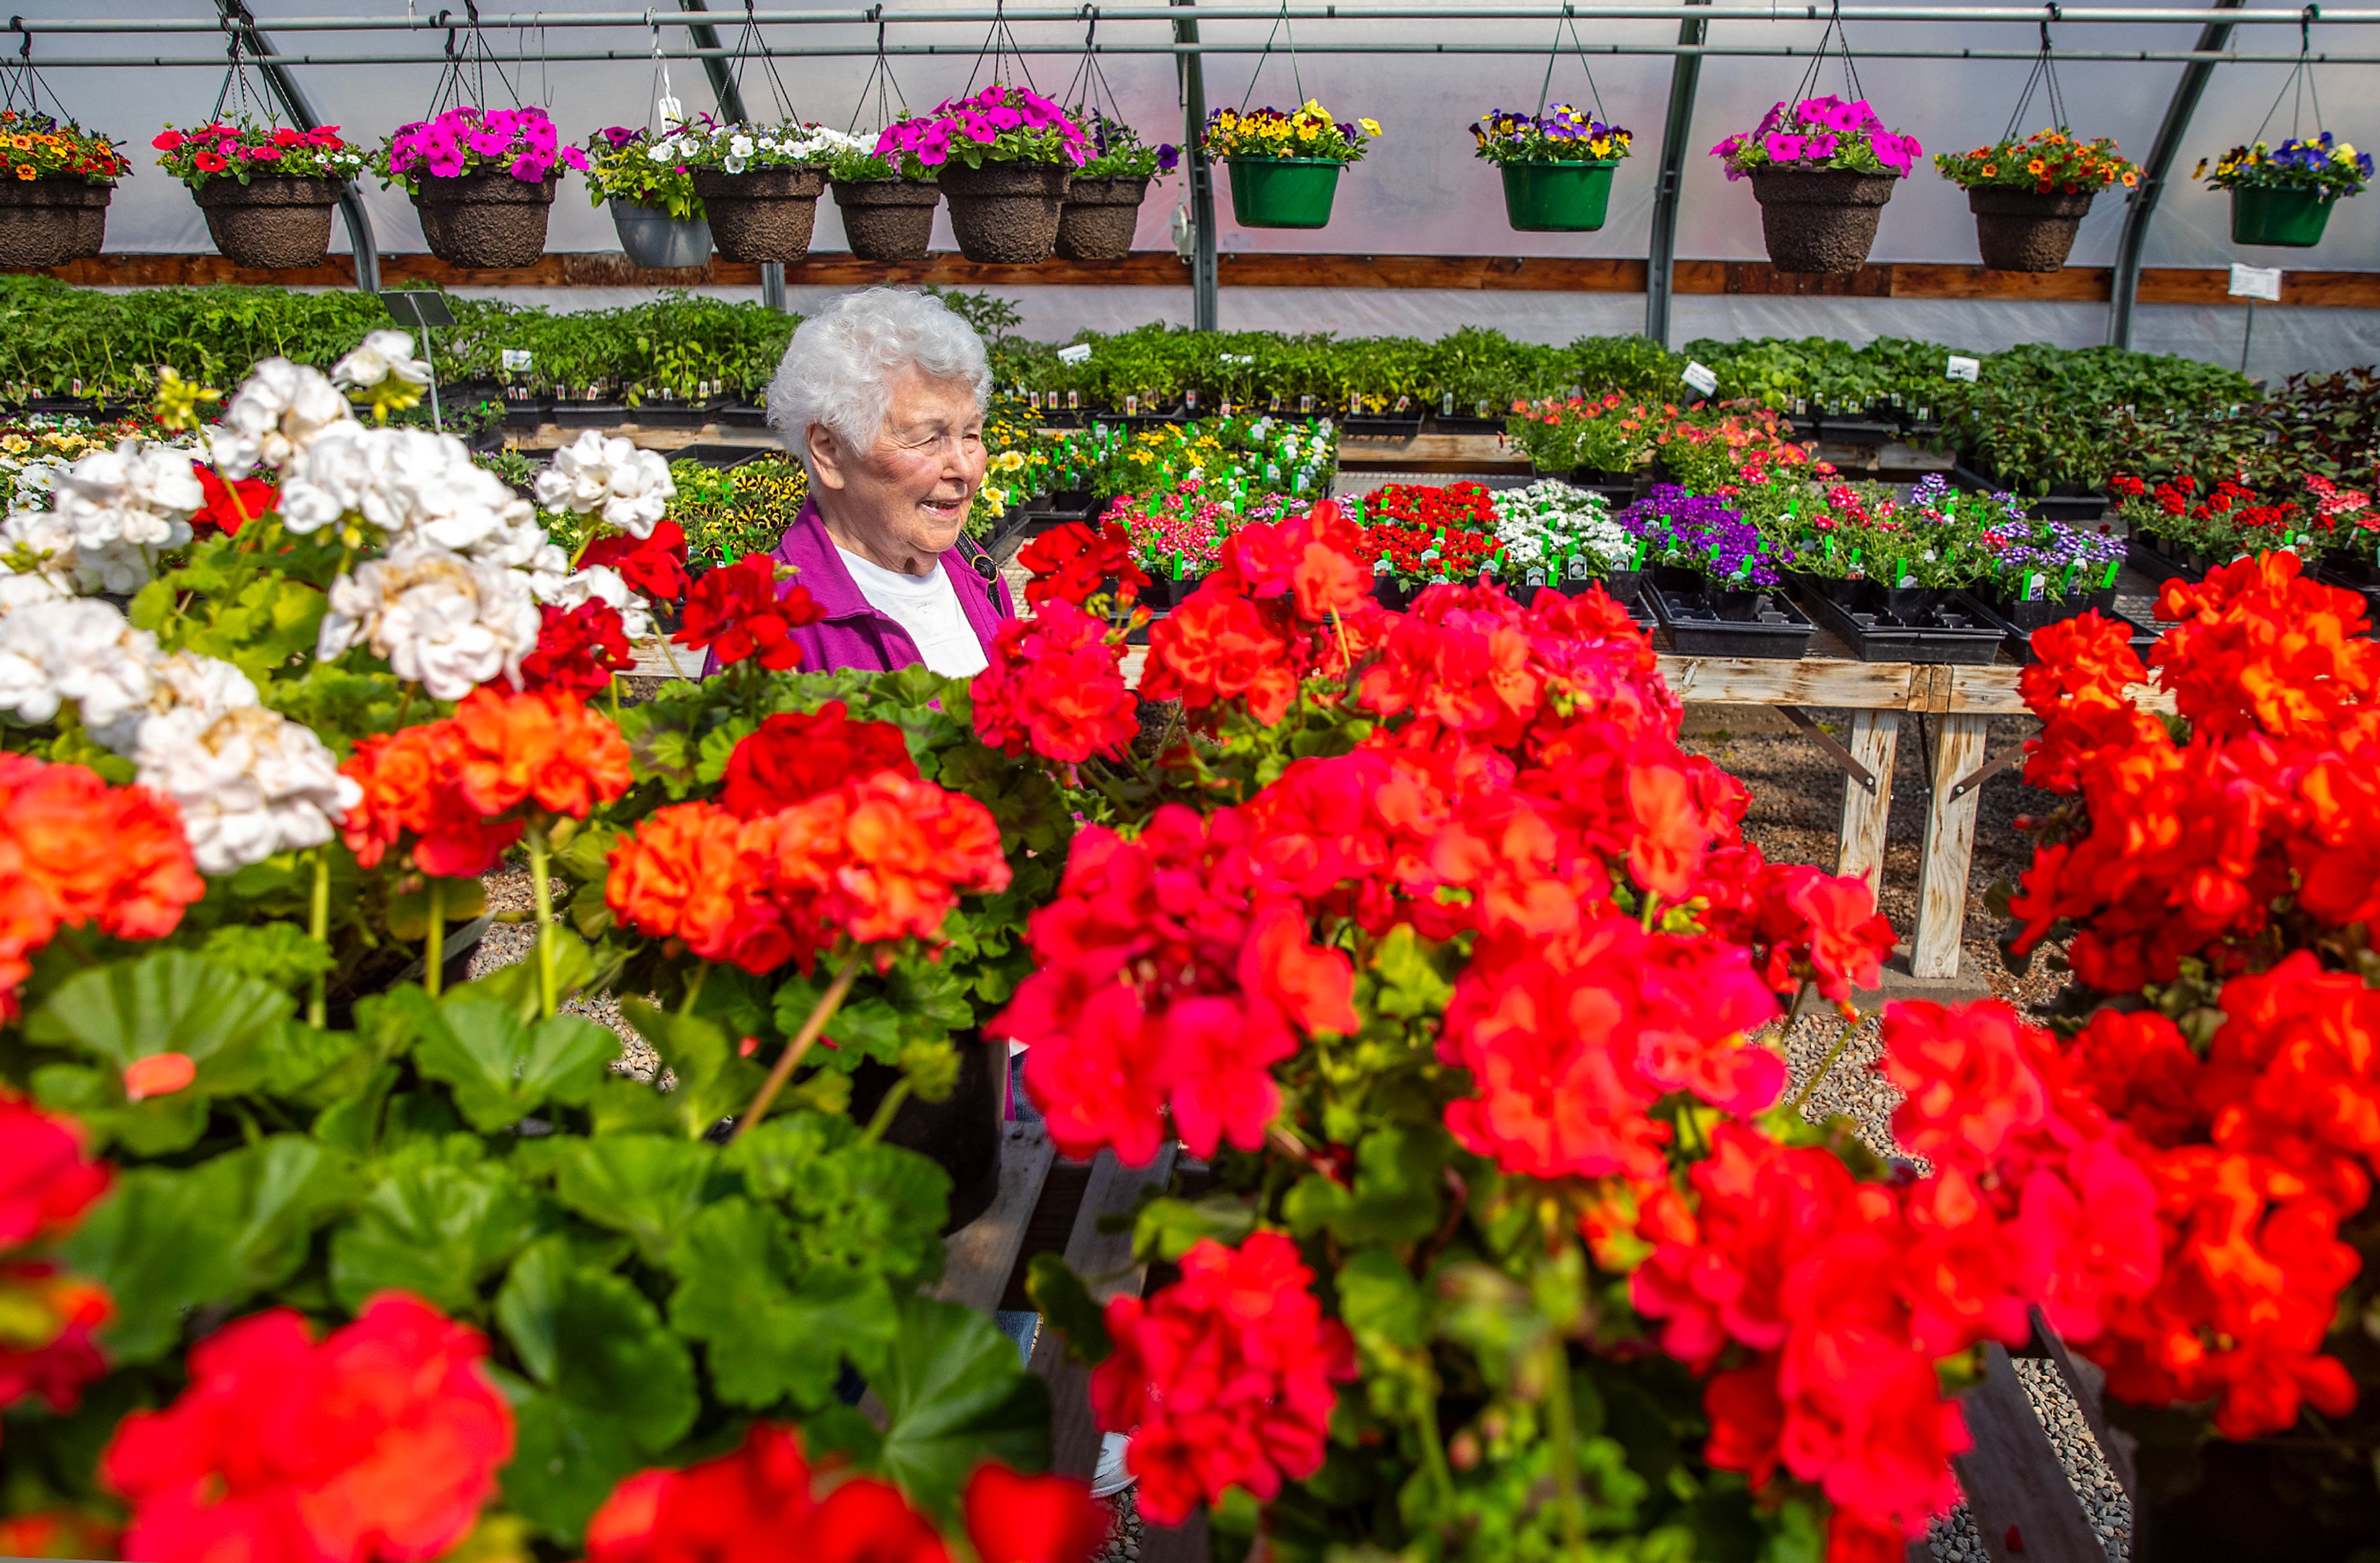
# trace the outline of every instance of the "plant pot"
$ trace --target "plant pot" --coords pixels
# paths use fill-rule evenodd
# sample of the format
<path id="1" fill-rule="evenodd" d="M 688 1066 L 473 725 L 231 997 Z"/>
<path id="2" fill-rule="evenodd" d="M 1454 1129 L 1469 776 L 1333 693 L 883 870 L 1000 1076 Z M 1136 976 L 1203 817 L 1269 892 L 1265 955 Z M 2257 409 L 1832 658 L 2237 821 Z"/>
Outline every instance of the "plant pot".
<path id="1" fill-rule="evenodd" d="M 2051 273 L 2063 268 L 2074 244 L 2081 219 L 2090 211 L 2095 192 L 2069 194 L 1998 187 L 1982 187 L 1968 190 L 1971 211 L 1975 214 L 1983 266 L 1991 270 Z"/>
<path id="2" fill-rule="evenodd" d="M 1234 158 L 1227 160 L 1234 221 L 1245 228 L 1319 229 L 1328 224 L 1342 164 L 1335 160 Z"/>
<path id="3" fill-rule="evenodd" d="M 747 263 L 789 263 L 802 260 L 812 241 L 817 202 L 825 187 L 824 172 L 812 166 L 755 169 L 737 175 L 711 169 L 696 169 L 691 178 L 703 202 L 715 246 L 722 259 Z"/>
<path id="4" fill-rule="evenodd" d="M 2152 1444 L 2145 1436 L 2136 1458 L 2141 1468 L 2131 1556 L 2141 1563 L 2341 1563 L 2368 1556 L 2376 1516 L 2370 1465 L 2355 1459 L 2352 1443 L 2334 1454 L 2301 1430 L 2293 1436 L 2235 1442 L 2215 1438 L 2192 1448 Z"/>
<path id="5" fill-rule="evenodd" d="M 339 182 L 322 176 L 257 176 L 245 186 L 231 178 L 210 179 L 193 192 L 216 248 L 225 257 L 242 268 L 285 270 L 321 265 L 328 259 L 333 212 L 339 195 Z"/>
<path id="6" fill-rule="evenodd" d="M 1059 256 L 1079 262 L 1118 261 L 1129 255 L 1136 229 L 1138 212 L 1150 181 L 1148 177 L 1117 176 L 1074 179 L 1068 188 L 1058 228 L 1056 248 Z"/>
<path id="7" fill-rule="evenodd" d="M 1772 264 L 1780 272 L 1821 274 L 1856 272 L 1865 261 L 1875 241 L 1882 207 L 1890 198 L 1899 180 L 1892 176 L 1845 171 L 1804 172 L 1771 169 L 1749 175 L 1761 207 L 1765 242 Z"/>
<path id="8" fill-rule="evenodd" d="M 2309 248 L 2320 242 L 2337 200 L 2325 199 L 2322 189 L 2240 186 L 2232 188 L 2232 239 L 2237 244 Z"/>
<path id="9" fill-rule="evenodd" d="M 961 253 L 971 261 L 987 264 L 1030 265 L 1048 260 L 1053 252 L 1072 174 L 1062 164 L 1026 162 L 988 163 L 978 168 L 955 162 L 943 165 L 938 180 L 950 209 L 953 227 Z"/>
<path id="10" fill-rule="evenodd" d="M 623 248 L 632 264 L 641 269 L 685 270 L 706 266 L 711 248 L 711 234 L 708 223 L 702 219 L 684 220 L 674 218 L 662 210 L 644 206 L 615 197 L 607 201 Z"/>
<path id="11" fill-rule="evenodd" d="M 998 1193 L 1009 1063 L 1007 1042 L 964 1032 L 952 1037 L 961 1058 L 957 1083 L 943 1102 L 930 1103 L 911 1096 L 895 1111 L 881 1140 L 923 1155 L 941 1168 L 953 1181 L 943 1234 L 957 1230 L 985 1213 Z M 855 1121 L 866 1125 L 903 1074 L 898 1068 L 867 1060 L 853 1071 L 849 1114 Z"/>
<path id="12" fill-rule="evenodd" d="M 932 181 L 894 178 L 832 182 L 832 196 L 842 213 L 851 251 L 856 259 L 881 263 L 922 260 L 928 255 L 934 208 L 941 199 L 941 188 Z"/>
<path id="13" fill-rule="evenodd" d="M 1502 184 L 1510 227 L 1522 232 L 1584 232 L 1598 230 L 1604 225 L 1614 172 L 1619 164 L 1615 162 L 1512 163 L 1501 166 Z"/>
<path id="14" fill-rule="evenodd" d="M 99 252 L 107 205 L 112 198 L 114 185 L 67 178 L 41 178 L 0 182 L 0 269 L 48 268 Z"/>
<path id="15" fill-rule="evenodd" d="M 480 173 L 451 176 L 422 175 L 413 198 L 431 252 L 453 265 L 478 270 L 532 266 L 544 253 L 550 211 L 558 183 L 558 175 L 537 182 L 518 180 L 504 173 Z"/>

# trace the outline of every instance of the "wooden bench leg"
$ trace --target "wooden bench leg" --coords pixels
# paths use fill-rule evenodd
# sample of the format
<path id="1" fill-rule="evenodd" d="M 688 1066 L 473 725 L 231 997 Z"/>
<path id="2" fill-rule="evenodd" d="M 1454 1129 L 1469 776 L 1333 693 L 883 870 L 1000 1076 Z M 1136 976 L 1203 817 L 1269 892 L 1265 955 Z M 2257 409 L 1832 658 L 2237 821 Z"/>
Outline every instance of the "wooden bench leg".
<path id="1" fill-rule="evenodd" d="M 1900 713 L 1894 710 L 1859 709 L 1852 712 L 1849 747 L 1853 757 L 1876 780 L 1873 789 L 1849 774 L 1845 774 L 1837 874 L 1863 878 L 1880 892 Z"/>
<path id="2" fill-rule="evenodd" d="M 1932 783 L 1924 843 L 1917 924 L 1912 940 L 1911 972 L 1919 980 L 1943 980 L 1957 976 L 1980 791 L 1972 789 L 1955 799 L 1949 795 L 1953 783 L 1976 769 L 1984 760 L 1989 718 L 1984 715 L 1947 713 L 1937 718 L 1931 755 Z"/>

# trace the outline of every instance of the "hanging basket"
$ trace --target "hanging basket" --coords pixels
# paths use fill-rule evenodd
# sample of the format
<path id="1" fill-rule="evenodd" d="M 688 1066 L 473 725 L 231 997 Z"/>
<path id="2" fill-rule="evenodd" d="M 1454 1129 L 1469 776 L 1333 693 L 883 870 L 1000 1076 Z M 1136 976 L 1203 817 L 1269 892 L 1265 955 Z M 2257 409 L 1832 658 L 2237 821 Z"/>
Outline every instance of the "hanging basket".
<path id="1" fill-rule="evenodd" d="M 2064 268 L 2076 238 L 2080 223 L 2091 208 L 2096 192 L 2070 194 L 2002 187 L 1979 187 L 1968 190 L 1971 210 L 1975 215 L 1983 265 L 1989 270 L 2029 273 L 2055 273 Z"/>
<path id="2" fill-rule="evenodd" d="M 1881 212 L 1899 181 L 1896 177 L 1847 171 L 1803 172 L 1769 169 L 1754 171 L 1749 176 L 1761 206 L 1765 243 L 1773 267 L 1781 272 L 1803 273 L 1841 273 L 1856 272 L 1865 261 L 1875 243 Z"/>
<path id="3" fill-rule="evenodd" d="M 2232 237 L 2235 244 L 2310 248 L 2321 242 L 2330 213 L 2338 202 L 2319 189 L 2262 186 L 2237 186 L 2232 188 Z"/>
<path id="4" fill-rule="evenodd" d="M 843 217 L 851 251 L 856 259 L 882 263 L 923 260 L 928 254 L 935 207 L 941 197 L 939 188 L 933 181 L 893 178 L 852 181 L 833 180 L 832 192 Z"/>
<path id="5" fill-rule="evenodd" d="M 333 213 L 339 195 L 339 182 L 322 176 L 256 176 L 245 185 L 229 178 L 210 179 L 192 192 L 218 251 L 238 267 L 269 270 L 300 269 L 323 264 L 328 259 Z"/>
<path id="6" fill-rule="evenodd" d="M 747 263 L 788 263 L 802 260 L 811 244 L 818 200 L 826 187 L 822 170 L 806 166 L 759 169 L 734 175 L 716 169 L 698 169 L 692 174 L 694 187 L 703 201 L 718 252 L 726 260 Z"/>
<path id="7" fill-rule="evenodd" d="M 0 182 L 0 269 L 45 269 L 100 253 L 107 208 L 114 185 L 57 177 Z"/>
<path id="8" fill-rule="evenodd" d="M 1328 224 L 1342 163 L 1326 159 L 1227 159 L 1234 221 L 1245 228 L 1317 229 Z"/>
<path id="9" fill-rule="evenodd" d="M 1598 230 L 1604 225 L 1617 161 L 1589 162 L 1524 162 L 1503 164 L 1500 172 L 1510 227 L 1520 232 L 1586 232 Z"/>
<path id="10" fill-rule="evenodd" d="M 962 254 L 972 262 L 1026 266 L 1048 260 L 1053 253 L 1072 172 L 1061 164 L 1022 162 L 990 164 L 973 168 L 956 161 L 943 166 L 938 180 L 950 207 L 953 232 Z"/>
<path id="11" fill-rule="evenodd" d="M 1136 231 L 1139 210 L 1151 180 L 1145 176 L 1113 176 L 1074 179 L 1069 187 L 1057 231 L 1056 247 L 1059 256 L 1077 262 L 1106 262 L 1121 260 L 1129 255 Z"/>
<path id="12" fill-rule="evenodd" d="M 641 269 L 685 270 L 706 266 L 712 243 L 710 227 L 703 219 L 677 219 L 663 210 L 644 206 L 615 197 L 607 202 L 623 247 L 632 265 Z"/>
<path id="13" fill-rule="evenodd" d="M 550 212 L 559 175 L 536 182 L 518 180 L 504 173 L 478 173 L 455 176 L 422 175 L 413 198 L 431 252 L 454 266 L 477 269 L 516 268 L 532 265 L 544 254 Z"/>

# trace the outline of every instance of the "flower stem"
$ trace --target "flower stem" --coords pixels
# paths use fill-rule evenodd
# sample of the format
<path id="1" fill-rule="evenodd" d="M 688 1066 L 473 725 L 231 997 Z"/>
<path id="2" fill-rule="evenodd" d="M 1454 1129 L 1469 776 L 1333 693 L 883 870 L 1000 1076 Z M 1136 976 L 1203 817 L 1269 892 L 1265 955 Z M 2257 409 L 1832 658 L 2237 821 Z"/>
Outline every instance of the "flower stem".
<path id="1" fill-rule="evenodd" d="M 1444 1448 L 1436 1404 L 1436 1392 L 1434 1385 L 1431 1391 L 1423 1397 L 1419 1410 L 1423 1460 L 1434 1488 L 1442 1502 L 1451 1506 L 1456 1500 L 1454 1484 Z"/>
<path id="2" fill-rule="evenodd" d="M 557 979 L 553 962 L 552 905 L 548 871 L 549 847 L 542 822 L 530 824 L 526 836 L 530 863 L 539 932 L 536 948 L 540 1000 L 542 1012 L 551 1016 L 558 1007 Z"/>
<path id="3" fill-rule="evenodd" d="M 678 1012 L 681 1016 L 690 1015 L 699 997 L 710 967 L 707 962 L 697 965 L 686 984 L 684 999 Z"/>
<path id="4" fill-rule="evenodd" d="M 855 947 L 837 970 L 827 989 L 795 1037 L 788 1043 L 749 1106 L 738 1121 L 729 1143 L 740 1139 L 760 1121 L 790 1078 L 795 1068 L 821 1034 L 853 985 L 859 968 L 862 953 Z"/>
<path id="5" fill-rule="evenodd" d="M 327 948 L 329 941 L 330 871 L 329 847 L 325 845 L 316 851 L 309 929 L 311 938 Z M 319 1028 L 325 1026 L 327 1020 L 327 972 L 318 972 L 312 980 L 308 1005 L 308 1024 Z"/>
<path id="6" fill-rule="evenodd" d="M 427 883 L 427 931 L 425 950 L 425 987 L 429 995 L 434 999 L 441 994 L 443 980 L 444 903 L 444 879 L 431 875 Z"/>
<path id="7" fill-rule="evenodd" d="M 1565 1344 L 1558 1337 L 1548 1344 L 1553 1358 L 1548 1387 L 1548 1414 L 1557 1508 L 1566 1557 L 1582 1554 L 1585 1541 L 1584 1525 L 1579 1504 L 1575 1428 L 1568 1358 Z"/>
<path id="8" fill-rule="evenodd" d="M 1823 1059 L 1818 1068 L 1787 1105 L 1792 1111 L 1801 1112 L 1842 1054 L 1856 1026 L 1856 1022 L 1847 1021 L 1837 1039 Z"/>
<path id="9" fill-rule="evenodd" d="M 894 1084 L 882 1100 L 862 1134 L 862 1143 L 872 1144 L 879 1140 L 887 1130 L 896 1112 L 911 1095 L 913 1083 L 905 1077 Z"/>

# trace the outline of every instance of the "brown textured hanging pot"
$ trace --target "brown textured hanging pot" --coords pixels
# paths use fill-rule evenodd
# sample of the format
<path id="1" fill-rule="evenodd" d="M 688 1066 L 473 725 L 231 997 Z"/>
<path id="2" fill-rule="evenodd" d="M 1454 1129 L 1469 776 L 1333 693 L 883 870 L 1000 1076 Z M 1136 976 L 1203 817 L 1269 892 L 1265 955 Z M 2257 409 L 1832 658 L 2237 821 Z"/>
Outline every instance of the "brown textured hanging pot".
<path id="1" fill-rule="evenodd" d="M 1056 238 L 1056 252 L 1064 259 L 1083 262 L 1118 261 L 1129 256 L 1136 229 L 1138 213 L 1150 181 L 1148 176 L 1109 176 L 1073 178 L 1065 196 Z"/>
<path id="2" fill-rule="evenodd" d="M 1048 260 L 1053 253 L 1072 172 L 1061 164 L 1039 163 L 988 163 L 977 169 L 953 162 L 943 166 L 938 179 L 950 206 L 953 232 L 963 255 L 972 262 L 1027 266 Z"/>
<path id="3" fill-rule="evenodd" d="M 723 259 L 745 263 L 790 263 L 802 260 L 811 245 L 818 200 L 825 188 L 825 173 L 817 167 L 796 166 L 748 170 L 735 175 L 718 169 L 695 169 L 691 179 L 704 204 L 715 247 Z"/>
<path id="4" fill-rule="evenodd" d="M 103 241 L 104 221 L 114 185 L 69 178 L 0 181 L 0 269 L 37 269 L 61 265 L 72 260 L 99 254 Z"/>
<path id="5" fill-rule="evenodd" d="M 856 259 L 882 263 L 923 260 L 928 253 L 934 211 L 941 193 L 934 181 L 886 178 L 848 181 L 838 179 L 832 182 L 833 198 L 842 214 L 851 251 Z"/>
<path id="6" fill-rule="evenodd" d="M 2073 247 L 2082 219 L 2090 211 L 2095 192 L 2070 194 L 2003 187 L 1976 187 L 1967 192 L 1976 220 L 1983 266 L 1992 270 L 2031 273 L 2053 273 L 2063 269 Z"/>
<path id="7" fill-rule="evenodd" d="M 339 183 L 324 176 L 254 176 L 246 186 L 232 178 L 212 179 L 195 188 L 194 199 L 203 212 L 212 242 L 223 255 L 242 268 L 285 270 L 321 265 L 327 260 L 334 212 L 339 194 Z"/>
<path id="8" fill-rule="evenodd" d="M 1780 272 L 1805 273 L 1854 273 L 1864 263 L 1876 239 L 1881 211 L 1899 182 L 1896 176 L 1847 171 L 1797 171 L 1761 169 L 1748 175 L 1761 206 L 1765 242 L 1772 264 Z"/>
<path id="9" fill-rule="evenodd" d="M 544 254 L 550 212 L 559 177 L 557 174 L 541 181 L 523 181 L 500 172 L 420 176 L 414 200 L 431 252 L 453 265 L 477 269 L 515 268 L 531 266 Z"/>

